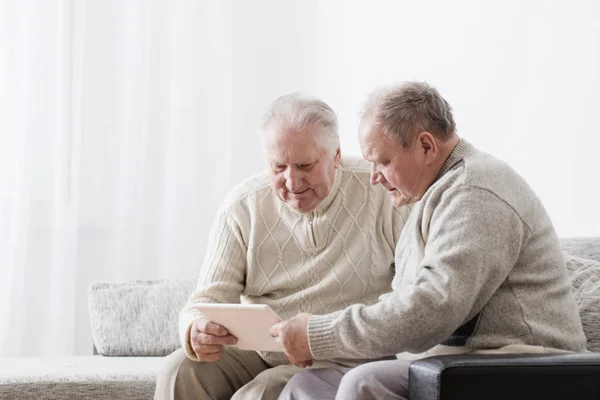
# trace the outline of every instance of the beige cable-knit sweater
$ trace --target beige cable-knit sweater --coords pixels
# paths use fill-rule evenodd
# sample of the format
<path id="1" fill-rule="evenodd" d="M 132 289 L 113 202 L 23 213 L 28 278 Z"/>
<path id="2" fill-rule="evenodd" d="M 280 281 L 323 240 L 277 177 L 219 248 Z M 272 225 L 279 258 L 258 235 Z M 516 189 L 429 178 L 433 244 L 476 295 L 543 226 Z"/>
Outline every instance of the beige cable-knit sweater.
<path id="1" fill-rule="evenodd" d="M 308 328 L 310 348 L 315 359 L 338 357 L 380 357 L 402 352 L 423 353 L 414 355 L 402 354 L 403 358 L 419 358 L 423 356 L 472 352 L 530 352 L 583 351 L 586 342 L 558 238 L 543 205 L 531 187 L 509 166 L 461 140 L 454 149 L 441 170 L 438 179 L 415 205 L 399 240 L 396 255 L 396 275 L 392 284 L 394 291 L 383 296 L 380 302 L 371 306 L 354 305 L 341 312 L 311 317 Z"/>
<path id="2" fill-rule="evenodd" d="M 369 184 L 370 166 L 366 161 L 351 157 L 343 157 L 330 193 L 311 213 L 300 213 L 279 199 L 271 188 L 268 171 L 247 179 L 234 188 L 217 214 L 210 236 L 208 247 L 197 288 L 180 314 L 179 327 L 182 344 L 191 360 L 196 358 L 189 344 L 189 333 L 192 322 L 201 315 L 192 306 L 196 302 L 243 303 L 267 304 L 282 318 L 287 319 L 301 312 L 324 314 L 340 310 L 354 303 L 371 304 L 377 302 L 379 295 L 391 290 L 395 245 L 410 211 L 408 207 L 394 209 L 387 194 L 380 186 L 375 187 Z M 271 366 L 288 362 L 283 353 L 263 353 L 262 356 Z"/>

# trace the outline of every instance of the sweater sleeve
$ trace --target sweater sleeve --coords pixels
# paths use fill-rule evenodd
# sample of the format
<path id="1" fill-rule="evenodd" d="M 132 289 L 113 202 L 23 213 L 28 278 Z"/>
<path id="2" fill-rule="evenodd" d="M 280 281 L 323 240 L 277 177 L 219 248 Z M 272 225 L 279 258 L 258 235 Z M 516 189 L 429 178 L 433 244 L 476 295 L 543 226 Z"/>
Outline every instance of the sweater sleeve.
<path id="1" fill-rule="evenodd" d="M 190 345 L 190 329 L 193 322 L 203 315 L 192 307 L 196 303 L 239 303 L 244 286 L 246 271 L 246 257 L 247 249 L 243 242 L 240 228 L 227 211 L 221 211 L 217 216 L 209 235 L 209 243 L 196 290 L 191 294 L 186 304 L 179 314 L 179 331 L 181 343 L 187 354 L 193 360 L 197 359 Z"/>
<path id="2" fill-rule="evenodd" d="M 417 353 L 427 350 L 445 340 L 460 326 L 479 312 L 506 278 L 515 264 L 525 237 L 529 234 L 529 229 L 510 206 L 491 192 L 475 187 L 461 186 L 444 193 L 440 201 L 430 213 L 429 232 L 423 232 L 426 244 L 424 255 L 413 283 L 407 284 L 403 279 L 390 295 L 375 305 L 367 306 L 356 304 L 338 313 L 310 317 L 308 329 L 309 343 L 314 359 L 343 358 L 371 358 L 387 356 L 407 351 Z"/>

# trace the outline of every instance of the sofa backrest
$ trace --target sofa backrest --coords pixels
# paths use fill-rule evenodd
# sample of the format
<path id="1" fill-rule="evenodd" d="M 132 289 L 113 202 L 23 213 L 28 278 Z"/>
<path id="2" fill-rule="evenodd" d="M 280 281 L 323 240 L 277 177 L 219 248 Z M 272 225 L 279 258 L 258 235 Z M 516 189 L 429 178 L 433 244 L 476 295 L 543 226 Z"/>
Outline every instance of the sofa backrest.
<path id="1" fill-rule="evenodd" d="M 565 258 L 567 267 L 571 278 L 572 288 L 582 322 L 584 332 L 587 339 L 587 349 L 596 352 L 600 352 L 600 238 L 567 238 L 561 240 L 561 244 Z"/>
<path id="2" fill-rule="evenodd" d="M 123 282 L 116 283 L 104 282 L 93 283 L 88 290 L 89 311 L 92 329 L 94 344 L 99 354 L 110 356 L 160 356 L 169 354 L 180 347 L 177 321 L 179 312 L 197 283 L 195 278 L 180 280 L 166 280 Z M 572 281 L 572 287 L 588 342 L 588 349 L 600 353 L 600 238 L 566 238 L 560 240 Z"/>
<path id="3" fill-rule="evenodd" d="M 600 237 L 583 237 L 581 238 L 565 238 L 561 239 L 561 246 L 564 253 L 570 255 L 593 260 L 600 262 Z"/>
<path id="4" fill-rule="evenodd" d="M 196 286 L 197 279 L 187 279 L 185 280 L 168 280 L 117 282 L 97 282 L 90 285 L 88 292 L 88 303 L 94 346 L 99 354 L 107 356 L 162 356 L 167 355 L 181 347 L 177 329 L 179 312 Z"/>

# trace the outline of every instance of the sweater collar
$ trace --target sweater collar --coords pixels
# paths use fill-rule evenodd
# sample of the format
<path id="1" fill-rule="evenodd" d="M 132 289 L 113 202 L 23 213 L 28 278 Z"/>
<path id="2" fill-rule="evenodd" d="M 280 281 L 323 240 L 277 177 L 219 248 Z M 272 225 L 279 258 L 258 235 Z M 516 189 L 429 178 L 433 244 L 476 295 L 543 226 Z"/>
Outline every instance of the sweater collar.
<path id="1" fill-rule="evenodd" d="M 468 152 L 469 152 L 474 148 L 470 143 L 463 139 L 459 139 L 459 140 L 442 166 L 435 180 L 436 181 L 440 178 L 457 164 L 464 159 Z"/>

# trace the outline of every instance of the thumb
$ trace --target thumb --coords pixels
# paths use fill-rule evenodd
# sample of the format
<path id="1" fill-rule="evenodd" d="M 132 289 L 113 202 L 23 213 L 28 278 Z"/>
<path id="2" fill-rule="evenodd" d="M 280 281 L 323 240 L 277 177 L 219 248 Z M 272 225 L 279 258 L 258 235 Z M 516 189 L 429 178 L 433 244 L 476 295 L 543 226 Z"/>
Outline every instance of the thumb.
<path id="1" fill-rule="evenodd" d="M 270 327 L 269 332 L 272 337 L 278 337 L 280 332 L 281 326 L 282 323 L 280 322 L 275 324 Z"/>

